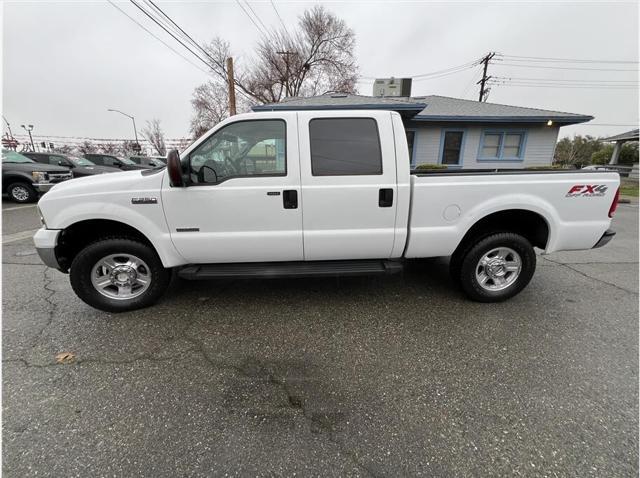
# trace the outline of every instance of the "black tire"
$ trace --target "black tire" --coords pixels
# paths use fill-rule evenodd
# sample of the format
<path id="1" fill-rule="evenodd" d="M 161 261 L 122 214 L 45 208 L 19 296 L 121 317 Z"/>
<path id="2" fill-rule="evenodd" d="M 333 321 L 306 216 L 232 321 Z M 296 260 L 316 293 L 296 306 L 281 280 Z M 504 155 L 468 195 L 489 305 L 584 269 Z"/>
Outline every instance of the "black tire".
<path id="1" fill-rule="evenodd" d="M 536 256 L 532 244 L 524 237 L 515 233 L 501 232 L 486 236 L 473 243 L 453 261 L 451 269 L 452 274 L 457 267 L 458 276 L 457 280 L 465 294 L 473 300 L 481 302 L 498 302 L 511 298 L 523 290 L 532 278 L 536 268 Z M 518 253 L 521 263 L 521 269 L 513 282 L 502 290 L 488 290 L 481 285 L 477 278 L 476 273 L 481 258 L 492 250 L 501 247 L 508 248 Z"/>
<path id="2" fill-rule="evenodd" d="M 70 270 L 70 280 L 72 288 L 79 298 L 89 305 L 97 309 L 108 312 L 123 312 L 147 307 L 155 303 L 165 292 L 169 284 L 172 274 L 171 270 L 164 268 L 157 254 L 150 246 L 129 238 L 107 238 L 91 244 L 80 251 L 72 262 Z M 115 299 L 104 296 L 93 285 L 91 276 L 93 267 L 103 258 L 113 254 L 133 255 L 142 260 L 148 267 L 148 273 L 151 280 L 147 289 L 139 295 L 130 299 Z"/>
<path id="3" fill-rule="evenodd" d="M 25 182 L 15 182 L 8 185 L 6 189 L 9 199 L 14 202 L 21 203 L 28 203 L 37 201 L 38 197 L 38 193 L 36 191 L 29 183 Z"/>

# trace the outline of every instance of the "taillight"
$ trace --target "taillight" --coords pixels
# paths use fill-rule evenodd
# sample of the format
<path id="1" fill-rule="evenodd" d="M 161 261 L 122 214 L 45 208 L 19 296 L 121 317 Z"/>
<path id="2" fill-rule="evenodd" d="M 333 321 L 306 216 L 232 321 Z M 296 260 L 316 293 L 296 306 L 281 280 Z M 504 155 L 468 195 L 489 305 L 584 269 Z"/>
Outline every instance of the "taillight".
<path id="1" fill-rule="evenodd" d="M 611 219 L 613 217 L 618 205 L 620 189 L 618 188 L 614 196 L 608 215 Z"/>

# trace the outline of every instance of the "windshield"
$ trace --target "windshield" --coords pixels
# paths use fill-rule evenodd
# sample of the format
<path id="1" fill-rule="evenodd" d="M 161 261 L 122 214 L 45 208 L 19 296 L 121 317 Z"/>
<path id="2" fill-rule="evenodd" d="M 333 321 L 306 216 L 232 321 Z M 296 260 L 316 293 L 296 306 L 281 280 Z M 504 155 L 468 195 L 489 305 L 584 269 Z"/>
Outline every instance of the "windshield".
<path id="1" fill-rule="evenodd" d="M 82 157 L 72 156 L 67 156 L 70 161 L 76 166 L 95 166 L 95 163 L 87 159 Z"/>
<path id="2" fill-rule="evenodd" d="M 135 165 L 136 163 L 127 158 L 117 158 L 123 163 L 129 165 Z"/>
<path id="3" fill-rule="evenodd" d="M 9 150 L 2 150 L 2 163 L 32 163 L 36 162 L 27 157 L 20 154 L 16 152 Z"/>

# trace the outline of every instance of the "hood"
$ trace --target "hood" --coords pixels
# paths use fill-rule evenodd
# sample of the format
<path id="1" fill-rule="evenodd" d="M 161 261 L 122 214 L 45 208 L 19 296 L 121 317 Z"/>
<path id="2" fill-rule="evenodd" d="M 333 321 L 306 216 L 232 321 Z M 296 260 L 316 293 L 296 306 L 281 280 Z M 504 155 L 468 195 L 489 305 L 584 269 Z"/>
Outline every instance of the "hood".
<path id="1" fill-rule="evenodd" d="M 64 167 L 39 163 L 6 163 L 2 163 L 3 170 L 9 170 L 28 172 L 40 171 L 43 172 L 68 173 L 69 169 Z"/>
<path id="2" fill-rule="evenodd" d="M 130 170 L 140 170 L 153 169 L 153 167 L 148 165 L 144 165 L 136 164 L 132 165 L 126 164 L 125 167 Z"/>
<path id="3" fill-rule="evenodd" d="M 72 171 L 81 172 L 87 174 L 96 174 L 109 173 L 118 172 L 122 171 L 119 168 L 106 166 L 94 165 L 96 166 L 77 166 L 72 169 Z"/>
<path id="4" fill-rule="evenodd" d="M 73 222 L 89 219 L 110 219 L 117 220 L 123 213 L 132 211 L 132 199 L 142 197 L 155 197 L 160 203 L 162 184 L 167 170 L 159 170 L 150 171 L 136 171 L 120 172 L 116 174 L 98 174 L 77 178 L 57 184 L 46 193 L 40 200 L 38 205 L 48 227 L 52 229 L 62 229 Z M 144 219 L 145 210 L 137 209 Z M 151 206 L 136 206 L 136 208 L 142 208 Z"/>

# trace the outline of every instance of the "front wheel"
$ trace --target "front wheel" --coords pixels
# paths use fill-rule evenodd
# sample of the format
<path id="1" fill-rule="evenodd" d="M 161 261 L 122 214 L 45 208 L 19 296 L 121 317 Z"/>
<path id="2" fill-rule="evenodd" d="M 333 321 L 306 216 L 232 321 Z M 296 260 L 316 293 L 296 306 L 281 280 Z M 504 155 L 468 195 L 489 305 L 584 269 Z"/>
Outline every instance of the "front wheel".
<path id="1" fill-rule="evenodd" d="M 171 278 L 171 271 L 164 268 L 155 251 L 146 244 L 127 238 L 110 238 L 91 244 L 79 252 L 72 262 L 70 270 L 70 279 L 73 290 L 85 303 L 97 309 L 109 312 L 120 312 L 146 307 L 156 302 L 165 291 Z"/>
<path id="2" fill-rule="evenodd" d="M 483 238 L 476 244 L 469 248 L 460 260 L 459 275 L 459 281 L 463 290 L 471 299 L 482 302 L 496 302 L 505 300 L 518 294 L 530 281 L 535 271 L 536 265 L 536 257 L 533 247 L 527 239 L 517 234 L 511 233 L 498 233 Z"/>
<path id="3" fill-rule="evenodd" d="M 11 200 L 18 203 L 22 203 L 35 202 L 39 196 L 36 191 L 30 184 L 23 182 L 17 182 L 9 185 L 6 190 L 8 195 Z"/>

